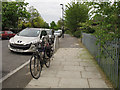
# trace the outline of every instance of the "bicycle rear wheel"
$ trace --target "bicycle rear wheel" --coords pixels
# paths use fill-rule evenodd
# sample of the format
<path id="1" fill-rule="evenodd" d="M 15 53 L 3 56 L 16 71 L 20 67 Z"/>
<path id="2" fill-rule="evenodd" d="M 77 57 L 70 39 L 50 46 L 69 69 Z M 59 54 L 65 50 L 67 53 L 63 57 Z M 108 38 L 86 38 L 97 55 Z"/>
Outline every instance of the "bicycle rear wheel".
<path id="1" fill-rule="evenodd" d="M 40 76 L 42 68 L 40 62 L 40 61 L 37 56 L 38 55 L 33 55 L 30 60 L 30 71 L 33 78 L 38 79 Z"/>

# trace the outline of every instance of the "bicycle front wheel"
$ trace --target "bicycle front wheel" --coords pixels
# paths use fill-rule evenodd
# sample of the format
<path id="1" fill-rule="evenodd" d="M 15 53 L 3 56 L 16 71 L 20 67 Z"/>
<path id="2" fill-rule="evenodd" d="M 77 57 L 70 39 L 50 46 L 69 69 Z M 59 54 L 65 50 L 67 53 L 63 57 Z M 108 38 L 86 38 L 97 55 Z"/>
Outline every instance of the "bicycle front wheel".
<path id="1" fill-rule="evenodd" d="M 45 59 L 44 57 L 45 65 L 48 69 L 50 66 L 50 57 L 49 57 L 46 55 Z"/>
<path id="2" fill-rule="evenodd" d="M 37 56 L 38 55 L 33 55 L 30 60 L 30 71 L 33 78 L 38 79 L 40 76 L 42 68 L 40 62 L 40 61 Z"/>

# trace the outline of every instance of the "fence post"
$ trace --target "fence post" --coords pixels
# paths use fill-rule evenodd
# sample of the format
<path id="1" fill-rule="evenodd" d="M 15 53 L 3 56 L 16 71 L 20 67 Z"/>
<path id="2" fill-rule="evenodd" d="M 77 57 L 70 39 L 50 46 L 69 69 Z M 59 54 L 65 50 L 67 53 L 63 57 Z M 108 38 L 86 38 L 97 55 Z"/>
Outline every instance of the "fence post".
<path id="1" fill-rule="evenodd" d="M 119 78 L 118 83 L 119 87 L 118 85 L 119 90 L 120 90 L 120 65 L 119 67 L 120 63 L 120 39 L 118 39 L 118 76 L 119 74 L 118 78 Z"/>
<path id="2" fill-rule="evenodd" d="M 82 44 L 83 33 L 81 30 L 81 42 Z"/>
<path id="3" fill-rule="evenodd" d="M 98 46 L 98 63 L 100 66 L 100 61 L 101 57 L 100 59 L 101 49 L 101 43 L 99 41 Z"/>

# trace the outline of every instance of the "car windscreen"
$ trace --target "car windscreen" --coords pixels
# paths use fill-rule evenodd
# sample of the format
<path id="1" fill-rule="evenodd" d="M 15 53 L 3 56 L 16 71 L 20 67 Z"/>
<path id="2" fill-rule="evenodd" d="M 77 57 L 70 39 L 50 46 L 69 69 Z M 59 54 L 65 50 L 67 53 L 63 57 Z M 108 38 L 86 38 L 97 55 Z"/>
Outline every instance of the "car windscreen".
<path id="1" fill-rule="evenodd" d="M 24 30 L 20 32 L 16 35 L 20 36 L 31 37 L 36 37 L 40 34 L 40 30 Z"/>
<path id="2" fill-rule="evenodd" d="M 52 35 L 52 32 L 49 30 L 47 30 L 47 34 L 50 35 Z"/>

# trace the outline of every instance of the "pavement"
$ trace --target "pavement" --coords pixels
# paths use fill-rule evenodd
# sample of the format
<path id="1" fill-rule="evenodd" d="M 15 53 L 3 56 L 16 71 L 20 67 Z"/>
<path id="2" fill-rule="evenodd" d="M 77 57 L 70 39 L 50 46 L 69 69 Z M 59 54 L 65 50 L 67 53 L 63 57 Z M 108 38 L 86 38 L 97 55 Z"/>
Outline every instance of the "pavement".
<path id="1" fill-rule="evenodd" d="M 54 54 L 54 58 L 55 59 L 51 60 L 51 64 L 50 68 L 48 68 L 44 67 L 41 73 L 41 77 L 40 78 L 36 80 L 37 79 L 32 79 L 25 88 L 109 88 L 108 84 L 106 82 L 100 72 L 98 68 L 98 66 L 91 55 L 89 53 L 84 47 L 78 47 L 78 43 L 75 42 L 75 43 L 71 45 L 69 44 L 70 42 L 67 43 L 66 41 L 66 37 L 62 39 L 67 44 L 71 46 L 68 48 L 64 47 L 63 49 L 62 47 L 58 49 L 56 53 Z M 74 42 L 75 41 L 74 38 L 69 37 L 71 36 L 66 36 L 71 40 L 72 38 Z M 73 47 L 74 46 L 76 47 Z"/>

